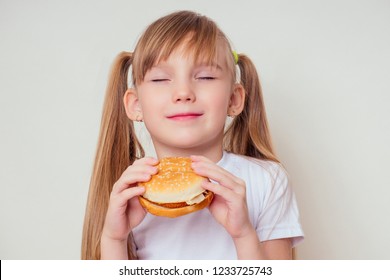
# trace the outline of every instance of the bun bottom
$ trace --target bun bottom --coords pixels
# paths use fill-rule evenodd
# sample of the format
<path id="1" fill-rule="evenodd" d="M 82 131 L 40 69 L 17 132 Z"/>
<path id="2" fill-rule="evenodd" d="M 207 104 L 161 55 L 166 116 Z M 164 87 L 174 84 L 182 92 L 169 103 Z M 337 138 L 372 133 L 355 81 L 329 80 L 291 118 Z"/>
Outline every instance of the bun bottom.
<path id="1" fill-rule="evenodd" d="M 204 200 L 199 203 L 182 207 L 174 208 L 168 208 L 150 201 L 141 196 L 139 196 L 139 200 L 142 206 L 150 213 L 157 216 L 161 216 L 166 217 L 173 218 L 188 214 L 202 209 L 208 206 L 211 202 L 214 196 L 213 192 L 208 191 L 206 195 Z"/>

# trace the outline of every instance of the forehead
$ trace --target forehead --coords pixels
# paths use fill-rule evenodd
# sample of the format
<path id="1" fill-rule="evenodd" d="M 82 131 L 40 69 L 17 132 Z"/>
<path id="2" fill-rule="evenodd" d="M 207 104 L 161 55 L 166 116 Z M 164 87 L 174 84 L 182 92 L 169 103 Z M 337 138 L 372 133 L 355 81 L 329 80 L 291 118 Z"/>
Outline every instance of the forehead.
<path id="1" fill-rule="evenodd" d="M 135 50 L 132 68 L 133 80 L 134 85 L 144 80 L 147 71 L 161 62 L 166 60 L 175 52 L 180 52 L 184 56 L 190 57 L 195 63 L 199 63 L 211 65 L 215 65 L 223 63 L 234 68 L 233 57 L 231 63 L 229 63 L 230 45 L 225 35 L 219 31 L 215 30 L 207 30 L 204 32 L 191 30 L 186 32 L 171 34 L 164 33 L 164 37 L 161 33 L 146 34 L 140 40 Z"/>
<path id="2" fill-rule="evenodd" d="M 207 47 L 201 48 L 199 49 L 195 47 L 188 41 L 184 41 L 182 44 L 173 49 L 168 52 L 161 52 L 156 58 L 152 66 L 154 66 L 169 59 L 170 57 L 175 56 L 179 58 L 190 61 L 195 64 L 218 66 L 226 66 L 226 55 L 227 51 L 221 42 L 217 43 L 216 47 L 212 49 L 208 49 Z"/>

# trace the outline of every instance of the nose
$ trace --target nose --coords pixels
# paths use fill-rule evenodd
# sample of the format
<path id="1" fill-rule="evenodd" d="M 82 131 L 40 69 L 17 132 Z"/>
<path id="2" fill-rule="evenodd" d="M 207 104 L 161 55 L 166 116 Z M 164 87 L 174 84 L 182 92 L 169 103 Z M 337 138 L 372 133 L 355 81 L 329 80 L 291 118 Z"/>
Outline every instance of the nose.
<path id="1" fill-rule="evenodd" d="M 194 102 L 196 99 L 195 93 L 190 84 L 191 83 L 185 82 L 180 83 L 176 84 L 173 95 L 173 102 L 175 103 L 180 102 L 185 103 L 190 102 Z"/>

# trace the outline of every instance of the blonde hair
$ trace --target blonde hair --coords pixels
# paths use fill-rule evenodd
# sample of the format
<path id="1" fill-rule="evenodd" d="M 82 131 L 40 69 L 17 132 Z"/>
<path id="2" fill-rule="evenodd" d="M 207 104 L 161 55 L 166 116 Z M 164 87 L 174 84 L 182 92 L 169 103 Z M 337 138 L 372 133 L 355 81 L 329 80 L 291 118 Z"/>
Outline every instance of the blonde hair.
<path id="1" fill-rule="evenodd" d="M 111 191 L 114 184 L 121 175 L 123 171 L 137 159 L 144 156 L 144 151 L 136 136 L 133 123 L 126 115 L 123 103 L 123 97 L 128 87 L 128 72 L 132 67 L 132 81 L 134 86 L 142 82 L 147 71 L 161 60 L 167 59 L 173 50 L 186 43 L 186 50 L 192 54 L 195 60 L 202 59 L 211 63 L 215 61 L 217 54 L 217 46 L 221 41 L 225 46 L 228 65 L 234 78 L 236 74 L 236 69 L 234 59 L 228 39 L 213 21 L 208 18 L 189 11 L 180 11 L 168 15 L 157 20 L 148 27 L 139 40 L 134 52 L 123 52 L 119 54 L 114 63 L 110 74 L 104 103 L 98 145 L 91 179 L 84 223 L 82 243 L 82 259 L 100 259 L 100 241 Z M 224 147 L 227 151 L 266 160 L 278 161 L 273 152 L 265 111 L 259 79 L 255 67 L 247 56 L 240 54 L 238 60 L 241 82 L 246 92 L 245 109 L 239 116 L 235 117 L 225 134 L 224 141 Z M 132 236 L 130 233 L 128 243 L 128 259 L 136 259 Z"/>

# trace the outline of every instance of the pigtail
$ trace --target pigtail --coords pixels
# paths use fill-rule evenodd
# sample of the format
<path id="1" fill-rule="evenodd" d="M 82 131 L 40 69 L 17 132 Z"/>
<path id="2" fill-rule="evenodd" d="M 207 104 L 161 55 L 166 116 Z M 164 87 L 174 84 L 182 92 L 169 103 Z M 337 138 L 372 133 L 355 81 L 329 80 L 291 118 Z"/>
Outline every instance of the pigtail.
<path id="1" fill-rule="evenodd" d="M 114 63 L 109 78 L 104 104 L 97 150 L 92 175 L 89 192 L 84 224 L 82 244 L 82 259 L 100 259 L 100 241 L 111 191 L 114 184 L 118 179 L 126 168 L 134 162 L 137 157 L 144 157 L 144 152 L 136 136 L 133 122 L 127 118 L 123 102 L 124 95 L 128 87 L 127 83 L 128 79 L 128 72 L 133 60 L 133 55 L 129 52 L 123 52 L 119 54 Z M 133 250 L 131 247 L 132 241 L 130 237 L 128 248 L 129 259 L 134 259 Z"/>
<path id="2" fill-rule="evenodd" d="M 243 112 L 234 118 L 231 124 L 225 133 L 225 149 L 231 152 L 252 157 L 279 162 L 274 153 L 265 110 L 261 87 L 257 71 L 253 63 L 246 55 L 241 54 L 237 56 L 237 63 L 239 67 L 241 83 L 245 90 L 246 94 L 245 103 Z"/>

